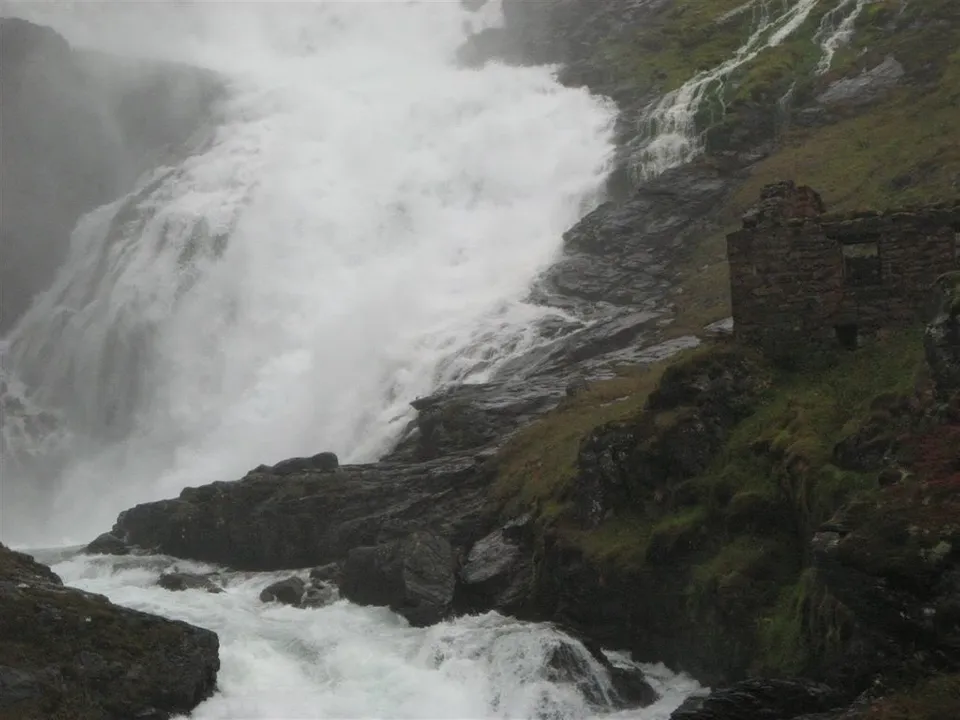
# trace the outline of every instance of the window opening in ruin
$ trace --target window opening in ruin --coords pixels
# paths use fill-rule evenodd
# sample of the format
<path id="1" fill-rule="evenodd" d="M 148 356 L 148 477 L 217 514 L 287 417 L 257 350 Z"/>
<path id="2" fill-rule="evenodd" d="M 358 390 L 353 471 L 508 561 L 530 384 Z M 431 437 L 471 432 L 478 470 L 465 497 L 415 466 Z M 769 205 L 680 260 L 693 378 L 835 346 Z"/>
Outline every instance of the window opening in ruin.
<path id="1" fill-rule="evenodd" d="M 881 263 L 878 242 L 859 242 L 855 243 L 843 244 L 842 248 L 844 261 L 844 278 L 846 283 L 850 285 L 868 285 L 879 284 L 881 280 Z"/>
<path id="2" fill-rule="evenodd" d="M 841 347 L 848 350 L 855 350 L 859 345 L 859 330 L 857 324 L 844 324 L 835 326 L 836 337 Z"/>

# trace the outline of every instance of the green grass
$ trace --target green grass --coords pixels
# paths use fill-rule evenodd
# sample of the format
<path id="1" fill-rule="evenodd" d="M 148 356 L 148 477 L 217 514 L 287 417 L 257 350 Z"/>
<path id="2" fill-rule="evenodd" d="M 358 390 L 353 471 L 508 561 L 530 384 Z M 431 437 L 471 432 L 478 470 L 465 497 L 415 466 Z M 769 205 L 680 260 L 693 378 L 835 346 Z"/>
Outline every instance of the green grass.
<path id="1" fill-rule="evenodd" d="M 525 508 L 533 504 L 551 515 L 560 514 L 562 493 L 575 476 L 577 459 L 581 442 L 597 427 L 636 416 L 642 409 L 649 395 L 656 386 L 665 366 L 661 363 L 649 366 L 626 368 L 619 377 L 593 383 L 587 390 L 564 402 L 556 409 L 522 430 L 509 442 L 500 454 L 500 471 L 493 495 L 510 509 Z"/>
<path id="2" fill-rule="evenodd" d="M 803 571 L 795 583 L 783 589 L 776 604 L 761 618 L 758 627 L 759 651 L 753 671 L 763 674 L 800 675 L 806 672 L 810 664 L 823 662 L 829 656 L 840 652 L 852 618 L 847 610 L 826 591 L 817 579 L 815 571 L 809 569 Z"/>
<path id="3" fill-rule="evenodd" d="M 782 138 L 783 148 L 758 165 L 731 205 L 730 213 L 737 214 L 754 202 L 763 184 L 788 177 L 819 190 L 831 210 L 841 211 L 865 208 L 883 209 L 915 203 L 925 203 L 956 198 L 960 189 L 960 129 L 954 119 L 960 114 L 960 7 L 952 0 L 927 0 L 904 5 L 898 0 L 886 0 L 869 5 L 859 20 L 852 43 L 837 54 L 833 68 L 820 85 L 874 67 L 891 55 L 904 66 L 908 76 L 901 88 L 876 105 L 839 112 L 838 121 L 816 129 L 795 129 Z"/>
<path id="4" fill-rule="evenodd" d="M 686 602 L 690 626 L 713 622 L 718 649 L 728 640 L 755 644 L 741 655 L 754 658 L 762 671 L 792 673 L 820 653 L 834 652 L 842 640 L 845 617 L 805 570 L 810 533 L 845 503 L 858 497 L 873 497 L 879 490 L 876 474 L 844 470 L 833 464 L 834 445 L 886 410 L 892 398 L 911 393 L 924 358 L 920 331 L 896 332 L 859 351 L 839 353 L 829 365 L 788 370 L 761 366 L 749 370 L 772 377 L 748 416 L 737 425 L 707 471 L 639 500 L 590 531 L 576 526 L 565 499 L 576 474 L 579 445 L 592 430 L 611 421 L 642 424 L 652 443 L 688 410 L 682 407 L 656 412 L 645 406 L 660 378 L 712 363 L 718 367 L 736 360 L 737 354 L 724 344 L 706 346 L 655 368 L 646 368 L 596 385 L 518 434 L 503 452 L 497 487 L 501 503 L 512 513 L 533 510 L 566 545 L 577 548 L 600 572 L 657 578 L 667 573 Z"/>

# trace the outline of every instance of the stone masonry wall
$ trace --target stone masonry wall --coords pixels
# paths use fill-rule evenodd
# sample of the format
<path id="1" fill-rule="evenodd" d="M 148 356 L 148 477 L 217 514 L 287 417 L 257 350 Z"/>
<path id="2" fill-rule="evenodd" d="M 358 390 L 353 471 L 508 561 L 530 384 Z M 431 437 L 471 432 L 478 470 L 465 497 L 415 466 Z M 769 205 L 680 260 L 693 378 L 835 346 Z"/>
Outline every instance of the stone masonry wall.
<path id="1" fill-rule="evenodd" d="M 933 283 L 941 274 L 960 268 L 960 201 L 950 204 L 882 213 L 870 212 L 844 216 L 827 216 L 819 196 L 813 190 L 787 182 L 765 187 L 758 205 L 745 215 L 743 228 L 727 236 L 735 333 L 742 342 L 760 347 L 774 356 L 792 357 L 841 345 L 855 345 L 881 330 L 910 324 L 925 316 Z"/>

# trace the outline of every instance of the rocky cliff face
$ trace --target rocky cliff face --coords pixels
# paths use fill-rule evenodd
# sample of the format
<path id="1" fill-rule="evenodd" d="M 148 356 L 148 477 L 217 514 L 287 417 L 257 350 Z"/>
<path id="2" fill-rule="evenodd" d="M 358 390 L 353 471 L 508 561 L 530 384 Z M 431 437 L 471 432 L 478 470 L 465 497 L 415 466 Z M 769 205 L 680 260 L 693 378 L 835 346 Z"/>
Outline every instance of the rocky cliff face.
<path id="1" fill-rule="evenodd" d="M 821 71 L 826 38 L 855 3 L 818 2 L 789 42 L 764 48 L 727 75 L 695 121 L 703 155 L 654 178 L 631 172 L 650 128 L 641 122 L 652 102 L 729 59 L 767 10 L 799 5 L 735 0 L 505 0 L 506 27 L 479 35 L 461 54 L 470 63 L 495 55 L 516 62 L 562 62 L 561 78 L 613 96 L 622 107 L 620 168 L 611 182 L 610 200 L 566 233 L 564 258 L 537 282 L 532 299 L 573 312 L 543 329 L 556 339 L 487 384 L 446 390 L 416 403 L 420 416 L 392 453 L 376 465 L 339 468 L 324 455 L 258 468 L 239 481 L 186 489 L 179 498 L 130 509 L 90 551 L 127 552 L 135 546 L 246 569 L 280 569 L 334 562 L 343 593 L 359 602 L 387 605 L 422 625 L 456 612 L 496 609 L 523 617 L 557 621 L 605 644 L 631 649 L 636 660 L 666 661 L 709 683 L 731 685 L 701 707 L 690 704 L 676 718 L 956 718 L 958 711 L 956 500 L 960 439 L 955 411 L 956 305 L 951 277 L 942 280 L 938 312 L 923 340 L 919 328 L 883 335 L 874 344 L 814 367 L 781 368 L 722 339 L 690 352 L 728 312 L 723 239 L 767 181 L 791 176 L 822 191 L 831 208 L 949 199 L 960 171 L 955 113 L 960 23 L 951 0 L 869 2 L 853 21 L 854 34 Z"/>
<path id="2" fill-rule="evenodd" d="M 0 144 L 4 148 L 0 160 L 0 303 L 0 333 L 9 328 L 29 304 L 34 293 L 46 287 L 66 253 L 71 231 L 80 215 L 125 193 L 140 173 L 165 161 L 166 156 L 202 126 L 220 90 L 218 78 L 190 67 L 117 58 L 72 48 L 52 30 L 15 18 L 0 18 Z"/>
<path id="3" fill-rule="evenodd" d="M 127 720 L 134 717 L 158 720 L 187 713 L 213 693 L 219 668 L 218 639 L 213 632 L 113 605 L 104 597 L 66 588 L 52 571 L 25 555 L 0 547 L 0 708 L 0 718 L 12 720 L 45 720 L 56 717 L 84 720 Z"/>

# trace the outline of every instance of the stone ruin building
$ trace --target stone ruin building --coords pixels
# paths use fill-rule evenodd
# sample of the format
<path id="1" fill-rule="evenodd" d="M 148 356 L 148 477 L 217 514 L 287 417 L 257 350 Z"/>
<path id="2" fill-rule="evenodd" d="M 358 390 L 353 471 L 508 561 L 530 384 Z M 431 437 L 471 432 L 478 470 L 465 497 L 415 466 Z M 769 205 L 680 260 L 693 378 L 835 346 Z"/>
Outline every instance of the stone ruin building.
<path id="1" fill-rule="evenodd" d="M 827 215 L 821 197 L 811 188 L 784 181 L 763 189 L 760 202 L 743 217 L 743 228 L 727 236 L 735 338 L 772 355 L 787 358 L 838 347 L 853 348 L 888 328 L 910 325 L 926 318 L 933 284 L 940 275 L 960 268 L 960 201 L 926 207 L 833 216 Z"/>

